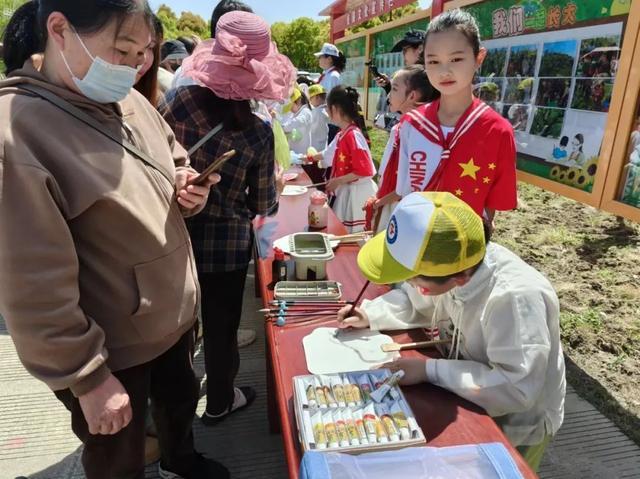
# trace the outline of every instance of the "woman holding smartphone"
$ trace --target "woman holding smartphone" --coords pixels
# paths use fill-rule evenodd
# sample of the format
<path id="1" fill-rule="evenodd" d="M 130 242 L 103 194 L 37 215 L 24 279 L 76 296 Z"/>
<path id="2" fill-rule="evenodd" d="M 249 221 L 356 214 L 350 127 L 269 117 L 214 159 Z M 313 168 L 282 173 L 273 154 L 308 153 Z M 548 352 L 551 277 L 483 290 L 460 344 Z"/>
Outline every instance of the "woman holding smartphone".
<path id="1" fill-rule="evenodd" d="M 259 17 L 249 12 L 235 11 L 223 15 L 218 22 L 215 40 L 203 41 L 183 64 L 181 73 L 196 84 L 178 88 L 160 108 L 161 113 L 175 132 L 179 142 L 187 148 L 192 148 L 207 134 L 219 130 L 191 156 L 196 169 L 203 170 L 231 148 L 236 152 L 220 169 L 222 180 L 210 197 L 203 213 L 188 222 L 203 293 L 202 311 L 207 389 L 207 405 L 201 421 L 206 425 L 213 425 L 251 404 L 256 392 L 250 387 L 234 387 L 239 365 L 237 333 L 241 317 L 244 287 L 249 263 L 252 256 L 252 219 L 257 215 L 265 215 L 277 210 L 277 199 L 273 133 L 270 125 L 252 113 L 251 100 L 283 100 L 291 94 L 296 72 L 289 60 L 279 53 L 271 39 L 269 26 Z"/>
<path id="2" fill-rule="evenodd" d="M 229 477 L 225 467 L 194 452 L 192 421 L 197 406 L 199 386 L 192 367 L 193 328 L 199 303 L 199 289 L 194 258 L 183 216 L 194 216 L 206 202 L 210 186 L 219 180 L 217 174 L 200 186 L 186 184 L 198 173 L 190 167 L 187 155 L 154 107 L 132 87 L 155 42 L 153 15 L 145 0 L 42 0 L 25 2 L 12 16 L 4 35 L 4 61 L 9 76 L 0 85 L 0 308 L 22 362 L 31 374 L 46 383 L 71 413 L 72 430 L 84 444 L 82 460 L 87 479 L 144 478 L 145 421 L 149 400 L 161 447 L 160 476 L 189 478 Z"/>

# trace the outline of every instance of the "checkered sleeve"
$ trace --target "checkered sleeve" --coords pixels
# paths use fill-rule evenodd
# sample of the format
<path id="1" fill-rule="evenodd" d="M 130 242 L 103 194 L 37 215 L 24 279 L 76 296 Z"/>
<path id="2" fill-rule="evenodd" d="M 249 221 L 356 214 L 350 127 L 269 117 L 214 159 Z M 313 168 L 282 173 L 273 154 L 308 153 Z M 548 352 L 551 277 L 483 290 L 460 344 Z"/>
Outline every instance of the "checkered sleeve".
<path id="1" fill-rule="evenodd" d="M 247 173 L 248 193 L 247 202 L 247 206 L 254 215 L 266 215 L 272 213 L 277 206 L 277 199 L 275 181 L 275 170 L 274 139 L 273 134 L 269 134 L 264 140 L 261 148 L 256 148 L 255 159 L 251 168 Z"/>

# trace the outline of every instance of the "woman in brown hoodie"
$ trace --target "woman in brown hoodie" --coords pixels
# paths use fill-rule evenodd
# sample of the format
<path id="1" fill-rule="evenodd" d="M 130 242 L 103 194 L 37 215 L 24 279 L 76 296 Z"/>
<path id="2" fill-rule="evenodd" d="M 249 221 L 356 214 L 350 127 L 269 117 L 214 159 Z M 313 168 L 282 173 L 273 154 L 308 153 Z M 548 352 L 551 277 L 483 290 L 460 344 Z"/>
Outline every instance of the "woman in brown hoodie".
<path id="1" fill-rule="evenodd" d="M 153 41 L 152 14 L 145 0 L 41 0 L 28 2 L 16 11 L 4 33 L 4 58 L 9 78 L 0 83 L 0 309 L 24 366 L 37 378 L 45 382 L 71 412 L 73 430 L 85 445 L 82 460 L 88 479 L 144 478 L 144 421 L 149 397 L 162 449 L 161 476 L 174 478 L 229 477 L 224 466 L 195 454 L 191 424 L 198 400 L 198 386 L 191 364 L 192 330 L 199 301 L 199 288 L 190 240 L 182 217 L 196 214 L 206 202 L 210 186 L 220 179 L 213 174 L 203 186 L 186 185 L 197 173 L 189 167 L 187 155 L 159 114 L 132 86 Z"/>

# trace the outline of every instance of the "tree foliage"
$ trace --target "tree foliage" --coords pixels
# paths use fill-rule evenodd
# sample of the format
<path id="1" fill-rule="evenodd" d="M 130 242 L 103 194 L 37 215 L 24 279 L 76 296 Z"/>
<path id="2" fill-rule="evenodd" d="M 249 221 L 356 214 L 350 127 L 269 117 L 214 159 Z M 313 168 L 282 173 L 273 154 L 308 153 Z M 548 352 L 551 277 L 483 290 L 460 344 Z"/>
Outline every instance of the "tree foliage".
<path id="1" fill-rule="evenodd" d="M 272 25 L 272 37 L 281 53 L 289 57 L 292 63 L 300 70 L 319 71 L 318 61 L 312 53 L 320 51 L 323 43 L 328 41 L 329 37 L 329 24 L 328 20 L 320 21 L 315 21 L 310 18 L 305 17 L 301 17 L 289 23 L 277 22 Z"/>
<path id="2" fill-rule="evenodd" d="M 168 5 L 162 4 L 158 9 L 156 14 L 162 23 L 164 30 L 164 37 L 166 40 L 171 39 L 175 39 L 181 36 L 187 36 L 196 35 L 202 38 L 208 38 L 210 35 L 210 30 L 208 22 L 198 15 L 188 11 L 183 11 L 179 18 Z"/>

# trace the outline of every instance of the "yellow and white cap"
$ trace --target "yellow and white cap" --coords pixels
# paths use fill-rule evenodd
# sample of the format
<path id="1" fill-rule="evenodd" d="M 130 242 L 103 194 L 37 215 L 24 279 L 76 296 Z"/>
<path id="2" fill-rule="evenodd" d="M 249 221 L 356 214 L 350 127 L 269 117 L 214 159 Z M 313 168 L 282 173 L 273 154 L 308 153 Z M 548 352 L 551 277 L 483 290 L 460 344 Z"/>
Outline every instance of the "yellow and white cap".
<path id="1" fill-rule="evenodd" d="M 385 284 L 401 282 L 419 275 L 442 277 L 459 273 L 476 265 L 484 258 L 486 248 L 483 224 L 482 220 L 469 205 L 452 194 L 445 192 L 424 192 L 407 195 L 395 208 L 386 231 L 377 235 L 362 248 L 358 256 L 358 265 L 365 276 L 374 283 Z"/>
<path id="2" fill-rule="evenodd" d="M 289 100 L 284 106 L 282 110 L 285 114 L 290 112 L 292 108 L 294 103 L 302 97 L 302 93 L 299 87 L 295 86 L 289 99 Z"/>

